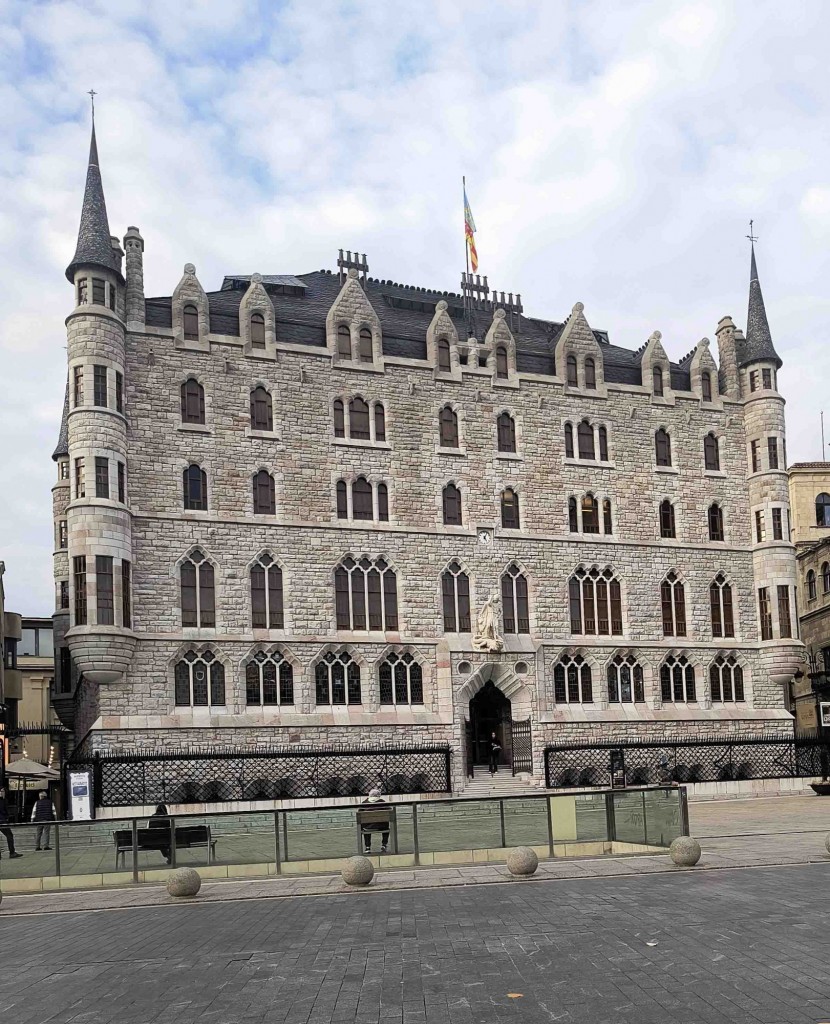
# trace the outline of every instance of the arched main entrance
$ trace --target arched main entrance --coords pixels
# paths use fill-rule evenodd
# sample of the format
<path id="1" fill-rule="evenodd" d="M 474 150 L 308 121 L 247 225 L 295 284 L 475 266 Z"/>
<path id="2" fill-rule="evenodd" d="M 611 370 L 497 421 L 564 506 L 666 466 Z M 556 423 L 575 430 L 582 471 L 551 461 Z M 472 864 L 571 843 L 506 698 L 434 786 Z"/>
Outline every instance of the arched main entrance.
<path id="1" fill-rule="evenodd" d="M 473 765 L 488 765 L 491 736 L 494 732 L 501 749 L 499 764 L 510 764 L 510 728 L 512 708 L 511 702 L 491 679 L 469 700 L 469 719 L 471 735 Z"/>

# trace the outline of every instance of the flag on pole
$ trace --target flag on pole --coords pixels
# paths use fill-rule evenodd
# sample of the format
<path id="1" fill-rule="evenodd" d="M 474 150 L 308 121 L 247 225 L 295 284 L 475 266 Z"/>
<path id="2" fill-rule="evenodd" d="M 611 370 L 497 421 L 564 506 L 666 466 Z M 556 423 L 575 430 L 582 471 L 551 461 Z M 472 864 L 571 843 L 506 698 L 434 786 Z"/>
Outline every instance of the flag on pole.
<path id="1" fill-rule="evenodd" d="M 464 207 L 465 237 L 469 252 L 470 262 L 473 272 L 476 272 L 478 268 L 478 259 L 474 239 L 474 234 L 476 230 L 475 224 L 468 200 L 466 194 L 466 185 L 464 185 Z"/>

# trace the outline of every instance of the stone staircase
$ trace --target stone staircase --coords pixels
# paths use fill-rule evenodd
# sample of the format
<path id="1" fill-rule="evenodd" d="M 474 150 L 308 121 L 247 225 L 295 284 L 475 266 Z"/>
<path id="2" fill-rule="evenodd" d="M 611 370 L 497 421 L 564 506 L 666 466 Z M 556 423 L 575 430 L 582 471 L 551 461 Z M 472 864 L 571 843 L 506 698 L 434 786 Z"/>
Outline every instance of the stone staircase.
<path id="1" fill-rule="evenodd" d="M 513 775 L 511 768 L 507 766 L 500 766 L 495 774 L 491 775 L 487 766 L 475 766 L 473 770 L 473 778 L 468 778 L 461 796 L 469 798 L 488 798 L 540 793 L 538 787 L 518 777 Z"/>

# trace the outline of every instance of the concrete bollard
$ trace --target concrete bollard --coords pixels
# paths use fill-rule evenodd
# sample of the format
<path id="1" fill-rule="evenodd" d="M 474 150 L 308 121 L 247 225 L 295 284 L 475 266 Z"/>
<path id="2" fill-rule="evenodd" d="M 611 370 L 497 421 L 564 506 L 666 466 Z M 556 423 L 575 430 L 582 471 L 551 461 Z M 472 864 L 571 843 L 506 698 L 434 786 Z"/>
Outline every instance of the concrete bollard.
<path id="1" fill-rule="evenodd" d="M 168 879 L 166 888 L 169 896 L 180 898 L 188 898 L 197 895 L 201 887 L 201 878 L 198 872 L 191 868 L 180 868 L 171 873 Z"/>
<path id="2" fill-rule="evenodd" d="M 690 867 L 697 864 L 701 856 L 701 848 L 699 842 L 691 837 L 687 836 L 679 836 L 671 844 L 669 850 L 669 854 L 674 864 L 680 867 Z"/>
<path id="3" fill-rule="evenodd" d="M 534 850 L 525 846 L 521 846 L 511 850 L 508 854 L 506 863 L 511 874 L 521 877 L 528 877 L 536 872 L 538 865 L 538 857 Z"/>
<path id="4" fill-rule="evenodd" d="M 341 870 L 341 877 L 346 884 L 356 886 L 363 886 L 367 885 L 371 882 L 374 875 L 374 868 L 372 862 L 366 857 L 357 855 L 347 859 Z"/>

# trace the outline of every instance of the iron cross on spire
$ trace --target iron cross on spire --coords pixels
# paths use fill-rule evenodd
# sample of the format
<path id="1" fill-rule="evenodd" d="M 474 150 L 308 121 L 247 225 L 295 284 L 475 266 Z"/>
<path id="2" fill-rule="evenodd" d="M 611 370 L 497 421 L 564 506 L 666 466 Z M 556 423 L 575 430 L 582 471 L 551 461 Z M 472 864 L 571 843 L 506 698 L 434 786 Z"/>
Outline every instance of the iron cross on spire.
<path id="1" fill-rule="evenodd" d="M 753 227 L 754 221 L 751 219 L 749 223 L 750 227 L 750 233 L 746 236 L 752 244 L 759 239 L 753 233 Z"/>
<path id="2" fill-rule="evenodd" d="M 91 98 L 91 103 L 92 119 L 94 124 L 94 97 L 96 93 L 94 89 L 90 89 L 88 92 Z"/>

